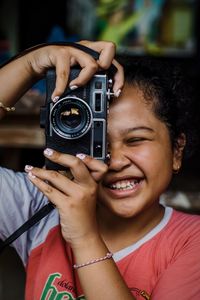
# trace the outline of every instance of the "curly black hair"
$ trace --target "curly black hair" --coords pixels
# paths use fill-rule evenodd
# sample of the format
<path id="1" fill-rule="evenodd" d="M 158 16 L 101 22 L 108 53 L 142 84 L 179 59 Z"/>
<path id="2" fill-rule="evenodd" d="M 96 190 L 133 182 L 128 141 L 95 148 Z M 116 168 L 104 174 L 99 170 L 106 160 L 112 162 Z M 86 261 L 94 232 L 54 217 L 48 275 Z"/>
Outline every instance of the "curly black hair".
<path id="1" fill-rule="evenodd" d="M 194 152 L 197 146 L 198 136 L 196 131 L 197 127 L 197 117 L 196 113 L 194 92 L 186 77 L 183 74 L 183 70 L 178 66 L 173 66 L 168 63 L 158 58 L 152 57 L 139 57 L 135 58 L 131 57 L 121 56 L 117 60 L 124 66 L 125 80 L 127 84 L 139 87 L 143 93 L 146 101 L 152 101 L 154 112 L 159 119 L 166 124 L 169 130 L 172 146 L 176 145 L 177 140 L 181 133 L 184 133 L 186 137 L 186 144 L 184 152 L 184 158 L 190 157 Z"/>

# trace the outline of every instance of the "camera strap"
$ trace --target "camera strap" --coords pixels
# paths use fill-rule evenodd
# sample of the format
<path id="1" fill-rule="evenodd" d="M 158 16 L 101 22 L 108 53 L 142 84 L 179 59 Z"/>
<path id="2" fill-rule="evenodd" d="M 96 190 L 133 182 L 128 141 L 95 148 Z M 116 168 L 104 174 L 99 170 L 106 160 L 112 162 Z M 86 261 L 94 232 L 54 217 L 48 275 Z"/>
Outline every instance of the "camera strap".
<path id="1" fill-rule="evenodd" d="M 12 234 L 5 240 L 4 241 L 0 241 L 0 254 L 4 249 L 5 247 L 9 245 L 13 242 L 21 235 L 26 231 L 38 222 L 48 214 L 54 209 L 54 206 L 50 203 L 49 203 L 44 206 L 37 212 L 27 221 L 21 226 Z"/>
<path id="2" fill-rule="evenodd" d="M 39 222 L 39 221 L 50 213 L 54 208 L 53 204 L 52 203 L 48 203 L 39 210 L 29 219 L 12 234 L 5 240 L 3 241 L 0 240 L 0 253 L 8 246 L 12 243 L 20 236 L 25 232 L 29 230 L 32 226 Z M 57 42 L 53 43 L 43 43 L 27 49 L 21 52 L 20 54 L 16 55 L 9 60 L 0 67 L 2 67 L 7 64 L 16 59 L 23 56 L 28 53 L 39 48 L 50 45 L 57 45 L 70 46 L 78 49 L 87 53 L 93 57 L 96 61 L 99 57 L 99 53 L 98 52 L 83 45 L 71 42 Z M 112 64 L 109 70 L 113 73 L 117 72 L 116 71 L 116 67 Z"/>

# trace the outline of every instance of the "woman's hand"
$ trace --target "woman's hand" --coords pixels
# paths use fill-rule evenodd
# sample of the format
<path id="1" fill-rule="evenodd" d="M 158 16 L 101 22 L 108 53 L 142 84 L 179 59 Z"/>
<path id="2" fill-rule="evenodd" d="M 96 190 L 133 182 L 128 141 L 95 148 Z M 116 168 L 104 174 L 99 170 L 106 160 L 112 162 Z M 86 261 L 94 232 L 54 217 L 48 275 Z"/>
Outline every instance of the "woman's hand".
<path id="1" fill-rule="evenodd" d="M 124 80 L 123 67 L 114 59 L 115 53 L 115 47 L 113 43 L 101 41 L 96 42 L 86 41 L 80 41 L 79 43 L 92 49 L 100 53 L 99 58 L 97 61 L 90 55 L 81 50 L 70 46 L 52 45 L 48 45 L 40 47 L 34 50 L 30 51 L 6 64 L 0 69 L 1 100 L 4 105 L 9 107 L 14 105 L 21 96 L 38 80 L 42 78 L 48 69 L 54 67 L 56 71 L 56 86 L 51 96 L 52 100 L 60 96 L 68 85 L 77 87 L 85 84 L 94 74 L 98 69 L 108 69 L 113 62 L 117 69 L 114 80 L 113 90 L 116 96 L 118 96 L 123 86 Z M 72 80 L 72 82 L 68 82 L 69 75 L 71 66 L 76 64 L 80 65 L 81 71 L 78 77 Z M 4 110 L 0 108 L 0 117 L 6 114 Z M 8 77 L 9 79 L 9 85 L 8 82 Z"/>
<path id="2" fill-rule="evenodd" d="M 81 154 L 76 157 L 71 155 L 59 153 L 50 149 L 46 149 L 44 153 L 46 157 L 54 162 L 69 168 L 73 176 L 73 181 L 56 171 L 48 170 L 26 166 L 25 169 L 32 183 L 36 185 L 58 209 L 60 217 L 60 221 L 63 237 L 71 246 L 73 248 L 79 247 L 81 243 L 86 241 L 86 240 L 95 238 L 99 235 L 96 218 L 96 194 L 99 181 L 107 170 L 107 166 L 103 162 L 95 160 L 91 157 Z"/>
<path id="3" fill-rule="evenodd" d="M 111 42 L 97 41 L 99 42 L 84 41 L 80 41 L 79 43 L 92 49 L 100 53 L 99 59 L 97 61 L 90 55 L 80 50 L 73 47 L 67 46 L 55 45 L 49 46 L 45 46 L 37 49 L 30 52 L 24 57 L 27 61 L 31 73 L 36 77 L 41 77 L 45 72 L 48 68 L 55 67 L 56 69 L 56 86 L 54 92 L 53 90 L 52 99 L 63 94 L 67 84 L 70 86 L 80 86 L 86 84 L 91 77 L 100 69 L 108 69 L 112 63 L 116 66 L 117 70 L 114 79 L 114 83 L 113 90 L 117 97 L 120 92 L 123 86 L 124 77 L 123 73 L 123 69 L 121 65 L 114 59 L 115 53 L 115 45 Z M 70 69 L 69 68 L 76 64 L 80 65 L 81 69 L 82 69 L 78 77 L 73 80 L 68 84 L 68 80 Z"/>

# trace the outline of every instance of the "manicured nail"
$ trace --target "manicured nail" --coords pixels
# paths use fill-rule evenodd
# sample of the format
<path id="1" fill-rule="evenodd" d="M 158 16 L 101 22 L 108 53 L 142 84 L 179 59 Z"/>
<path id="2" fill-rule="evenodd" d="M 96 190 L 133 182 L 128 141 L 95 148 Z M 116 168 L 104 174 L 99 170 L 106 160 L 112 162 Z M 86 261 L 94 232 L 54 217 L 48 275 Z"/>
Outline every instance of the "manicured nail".
<path id="1" fill-rule="evenodd" d="M 114 93 L 115 97 L 119 98 L 117 97 L 119 97 L 121 93 L 121 89 L 118 90 Z"/>
<path id="2" fill-rule="evenodd" d="M 52 100 L 54 103 L 58 101 L 59 97 L 60 96 L 55 96 Z"/>
<path id="3" fill-rule="evenodd" d="M 26 165 L 25 167 L 25 171 L 29 171 L 33 169 L 33 166 L 29 165 Z"/>
<path id="4" fill-rule="evenodd" d="M 86 157 L 86 155 L 82 153 L 78 153 L 77 155 L 76 153 L 76 157 L 77 157 L 82 160 Z"/>
<path id="5" fill-rule="evenodd" d="M 78 86 L 76 85 L 72 85 L 68 87 L 72 90 L 74 90 L 78 88 Z"/>
<path id="6" fill-rule="evenodd" d="M 31 173 L 33 172 L 29 172 L 28 175 L 30 178 L 36 178 L 36 176 Z"/>
<path id="7" fill-rule="evenodd" d="M 44 154 L 48 156 L 52 156 L 53 154 L 53 150 L 49 148 L 47 148 L 44 150 Z"/>
<path id="8" fill-rule="evenodd" d="M 111 156 L 111 154 L 109 153 L 107 153 L 106 158 L 108 160 L 110 160 Z"/>

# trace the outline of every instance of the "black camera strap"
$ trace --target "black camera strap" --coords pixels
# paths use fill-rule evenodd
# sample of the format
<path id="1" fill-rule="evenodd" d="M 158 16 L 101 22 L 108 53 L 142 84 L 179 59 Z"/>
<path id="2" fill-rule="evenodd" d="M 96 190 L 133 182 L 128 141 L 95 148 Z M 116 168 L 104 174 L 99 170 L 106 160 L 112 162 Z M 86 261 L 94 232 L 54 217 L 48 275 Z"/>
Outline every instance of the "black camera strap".
<path id="1" fill-rule="evenodd" d="M 5 240 L 3 241 L 0 240 L 0 253 L 8 246 L 12 243 L 20 236 L 43 218 L 49 214 L 54 208 L 55 207 L 51 204 L 53 203 L 48 203 L 39 210 L 28 220 L 21 226 L 12 234 Z M 69 42 L 57 42 L 53 43 L 43 43 L 27 49 L 19 54 L 13 57 L 1 66 L 2 67 L 12 61 L 32 51 L 48 45 L 57 45 L 70 46 L 76 48 L 85 52 L 92 56 L 96 61 L 99 57 L 99 53 L 98 52 L 83 45 L 77 43 Z M 110 68 L 110 71 L 114 73 L 116 72 L 116 67 L 112 64 Z"/>
<path id="2" fill-rule="evenodd" d="M 5 240 L 4 241 L 0 241 L 0 253 L 9 245 L 13 242 L 20 236 L 30 228 L 34 225 L 51 212 L 54 208 L 55 207 L 51 204 L 53 203 L 49 203 L 44 206 L 37 212 L 27 221 L 21 226 L 12 234 Z"/>

